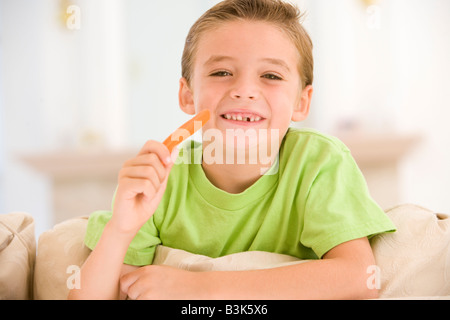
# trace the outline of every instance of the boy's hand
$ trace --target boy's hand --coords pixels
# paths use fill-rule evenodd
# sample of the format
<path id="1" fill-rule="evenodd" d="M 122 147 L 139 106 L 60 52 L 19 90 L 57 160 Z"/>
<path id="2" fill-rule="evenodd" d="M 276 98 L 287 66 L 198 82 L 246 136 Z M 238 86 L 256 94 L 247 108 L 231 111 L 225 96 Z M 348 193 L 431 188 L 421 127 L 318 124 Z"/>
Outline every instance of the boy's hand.
<path id="1" fill-rule="evenodd" d="M 207 298 L 201 294 L 204 292 L 201 286 L 200 272 L 194 272 L 183 270 L 168 266 L 160 265 L 149 265 L 137 269 L 121 277 L 120 282 L 120 286 L 121 294 L 133 300 L 149 300 L 172 299 L 178 300 L 181 299 L 196 299 Z"/>
<path id="2" fill-rule="evenodd" d="M 119 182 L 114 202 L 113 215 L 110 222 L 116 230 L 126 234 L 136 233 L 142 226 L 153 214 L 158 206 L 166 188 L 169 173 L 173 165 L 170 154 L 166 146 L 156 141 L 148 141 L 143 147 L 137 156 L 130 160 L 126 161 L 119 173 Z"/>

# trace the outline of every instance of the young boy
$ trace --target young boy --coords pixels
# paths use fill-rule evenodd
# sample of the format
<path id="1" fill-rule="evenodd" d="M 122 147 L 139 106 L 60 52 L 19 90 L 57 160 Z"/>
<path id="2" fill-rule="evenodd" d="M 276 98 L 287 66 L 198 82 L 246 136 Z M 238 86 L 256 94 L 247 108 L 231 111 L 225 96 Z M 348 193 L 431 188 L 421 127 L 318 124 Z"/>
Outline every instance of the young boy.
<path id="1" fill-rule="evenodd" d="M 377 296 L 377 291 L 367 287 L 367 267 L 376 264 L 367 237 L 384 232 L 392 231 L 396 228 L 369 196 L 365 182 L 348 149 L 338 140 L 310 130 L 290 129 L 290 121 L 303 121 L 308 115 L 313 89 L 313 64 L 311 40 L 299 21 L 300 15 L 296 7 L 278 0 L 225 0 L 206 12 L 189 31 L 183 56 L 179 96 L 181 110 L 192 115 L 207 108 L 212 116 L 203 131 L 203 143 L 186 144 L 181 151 L 180 158 L 192 160 L 174 162 L 167 148 L 159 142 L 149 140 L 135 158 L 126 162 L 121 171 L 112 211 L 91 214 L 85 242 L 93 251 L 81 269 L 81 289 L 71 291 L 69 298 L 92 299 L 111 299 L 127 297 L 133 299 L 225 299 L 372 298 Z M 213 257 L 246 251 L 274 252 L 312 260 L 301 264 L 265 270 L 216 272 L 191 272 L 165 266 L 151 266 L 155 249 L 159 244 Z"/>

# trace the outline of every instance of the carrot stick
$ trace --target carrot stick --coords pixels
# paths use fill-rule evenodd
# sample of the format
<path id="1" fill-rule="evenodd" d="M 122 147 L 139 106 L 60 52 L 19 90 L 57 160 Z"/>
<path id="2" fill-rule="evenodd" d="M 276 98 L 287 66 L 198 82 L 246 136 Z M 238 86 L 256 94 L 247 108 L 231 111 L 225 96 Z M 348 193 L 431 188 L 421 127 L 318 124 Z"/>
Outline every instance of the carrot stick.
<path id="1" fill-rule="evenodd" d="M 172 152 L 173 148 L 192 135 L 197 131 L 203 127 L 210 118 L 210 114 L 209 110 L 203 110 L 194 117 L 185 123 L 172 133 L 163 143 L 169 150 L 169 152 Z"/>

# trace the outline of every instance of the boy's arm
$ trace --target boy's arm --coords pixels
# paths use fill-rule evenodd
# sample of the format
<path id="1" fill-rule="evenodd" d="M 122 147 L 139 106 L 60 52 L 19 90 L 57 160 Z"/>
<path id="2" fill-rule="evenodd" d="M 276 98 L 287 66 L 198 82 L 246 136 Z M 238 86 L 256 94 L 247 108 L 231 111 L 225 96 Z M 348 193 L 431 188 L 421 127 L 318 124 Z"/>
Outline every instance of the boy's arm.
<path id="1" fill-rule="evenodd" d="M 79 289 L 72 289 L 69 293 L 68 299 L 81 299 L 85 300 L 100 299 L 119 299 L 119 280 L 121 276 L 134 270 L 138 267 L 124 265 L 123 262 L 129 244 L 133 238 L 132 236 L 118 232 L 114 229 L 112 225 L 108 223 L 105 227 L 102 236 L 97 244 L 96 248 L 91 253 L 83 265 L 80 274 L 80 283 L 81 285 Z"/>
<path id="2" fill-rule="evenodd" d="M 323 259 L 300 264 L 270 269 L 246 271 L 227 271 L 191 272 L 163 266 L 151 266 L 143 267 L 121 278 L 121 289 L 128 293 L 128 297 L 140 299 L 174 297 L 184 299 L 345 299 L 353 299 L 376 298 L 378 294 L 377 290 L 368 288 L 367 283 L 368 276 L 367 267 L 376 264 L 367 238 L 361 238 L 341 244 L 330 250 Z"/>
<path id="3" fill-rule="evenodd" d="M 248 272 L 226 272 L 222 274 L 214 273 L 206 274 L 205 278 L 212 278 L 208 282 L 216 287 L 217 297 L 223 299 L 347 299 L 358 299 L 377 298 L 378 290 L 369 288 L 367 284 L 368 275 L 367 268 L 376 264 L 367 238 L 362 238 L 340 244 L 326 253 L 323 259 L 285 267 Z"/>
<path id="4" fill-rule="evenodd" d="M 170 171 L 173 165 L 169 151 L 163 144 L 155 141 L 148 141 L 136 157 L 126 162 L 120 171 L 118 187 L 116 192 L 112 218 L 106 225 L 96 246 L 83 265 L 80 272 L 81 282 L 81 289 L 71 289 L 68 299 L 119 299 L 119 285 L 120 277 L 131 267 L 124 267 L 123 263 L 126 253 L 131 242 L 144 223 L 150 219 L 158 206 L 165 191 Z"/>

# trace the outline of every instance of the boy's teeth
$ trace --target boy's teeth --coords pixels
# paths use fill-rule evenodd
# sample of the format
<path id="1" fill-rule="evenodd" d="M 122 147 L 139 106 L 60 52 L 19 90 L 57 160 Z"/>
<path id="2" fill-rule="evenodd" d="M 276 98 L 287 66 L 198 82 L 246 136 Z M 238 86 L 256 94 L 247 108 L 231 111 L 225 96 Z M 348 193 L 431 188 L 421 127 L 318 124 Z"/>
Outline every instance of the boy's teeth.
<path id="1" fill-rule="evenodd" d="M 251 122 L 260 121 L 261 119 L 262 118 L 258 116 L 244 117 L 240 116 L 242 115 L 235 115 L 225 114 L 224 117 L 225 118 L 229 120 L 242 121 L 247 122 Z"/>

